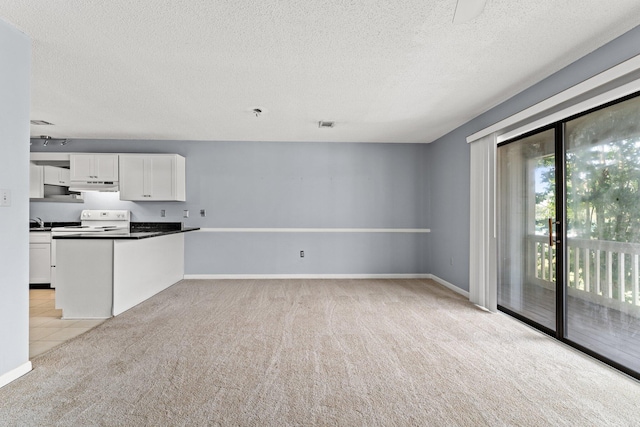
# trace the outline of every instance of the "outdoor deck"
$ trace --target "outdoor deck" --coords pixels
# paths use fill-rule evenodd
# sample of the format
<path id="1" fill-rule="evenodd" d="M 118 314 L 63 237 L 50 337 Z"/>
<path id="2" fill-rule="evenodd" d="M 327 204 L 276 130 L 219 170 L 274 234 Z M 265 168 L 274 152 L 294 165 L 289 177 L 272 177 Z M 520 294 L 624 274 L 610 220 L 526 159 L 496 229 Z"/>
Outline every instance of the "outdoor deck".
<path id="1" fill-rule="evenodd" d="M 640 373 L 640 318 L 623 312 L 614 308 L 608 307 L 574 296 L 567 296 L 567 339 L 590 349 L 635 371 Z M 501 293 L 500 305 L 555 331 L 555 292 L 546 288 L 535 285 L 526 285 L 516 302 L 511 299 L 510 288 L 503 289 Z"/>

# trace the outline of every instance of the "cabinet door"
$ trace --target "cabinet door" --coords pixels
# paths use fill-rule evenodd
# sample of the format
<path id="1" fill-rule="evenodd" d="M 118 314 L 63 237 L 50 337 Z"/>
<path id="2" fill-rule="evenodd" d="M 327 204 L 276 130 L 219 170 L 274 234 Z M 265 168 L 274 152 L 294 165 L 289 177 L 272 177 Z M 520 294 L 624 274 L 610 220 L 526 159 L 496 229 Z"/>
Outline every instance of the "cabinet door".
<path id="1" fill-rule="evenodd" d="M 60 184 L 64 186 L 69 186 L 70 184 L 70 170 L 66 168 L 59 168 L 58 175 Z"/>
<path id="2" fill-rule="evenodd" d="M 50 283 L 51 279 L 50 244 L 40 243 L 31 243 L 29 246 L 29 283 L 37 284 Z"/>
<path id="3" fill-rule="evenodd" d="M 184 158 L 175 154 L 139 155 L 125 155 L 120 155 L 120 199 L 135 201 L 185 201 L 185 175 Z"/>
<path id="4" fill-rule="evenodd" d="M 144 164 L 145 156 L 133 155 L 121 155 L 119 160 L 120 164 L 120 200 L 148 200 L 148 197 L 145 197 L 145 182 L 144 177 L 145 169 Z"/>
<path id="5" fill-rule="evenodd" d="M 63 186 L 69 186 L 69 169 L 59 167 L 49 166 L 44 166 L 44 184 L 50 185 Z"/>
<path id="6" fill-rule="evenodd" d="M 145 186 L 150 197 L 146 198 L 152 200 L 175 200 L 175 156 L 155 156 L 149 158 L 145 165 L 145 169 L 149 172 L 145 174 Z"/>
<path id="7" fill-rule="evenodd" d="M 70 156 L 70 181 L 86 181 L 95 179 L 94 166 L 94 156 L 89 154 L 75 154 Z"/>
<path id="8" fill-rule="evenodd" d="M 70 177 L 71 181 L 118 181 L 118 154 L 75 154 L 70 156 L 70 164 L 71 172 Z"/>
<path id="9" fill-rule="evenodd" d="M 94 168 L 95 176 L 101 181 L 118 181 L 118 155 L 104 154 L 98 154 L 94 156 Z"/>
<path id="10" fill-rule="evenodd" d="M 33 163 L 30 163 L 30 187 L 29 198 L 44 198 L 44 179 L 43 166 L 39 166 Z"/>
<path id="11" fill-rule="evenodd" d="M 49 185 L 60 185 L 58 181 L 58 174 L 57 167 L 49 166 L 45 166 L 43 167 L 44 175 L 44 184 Z"/>

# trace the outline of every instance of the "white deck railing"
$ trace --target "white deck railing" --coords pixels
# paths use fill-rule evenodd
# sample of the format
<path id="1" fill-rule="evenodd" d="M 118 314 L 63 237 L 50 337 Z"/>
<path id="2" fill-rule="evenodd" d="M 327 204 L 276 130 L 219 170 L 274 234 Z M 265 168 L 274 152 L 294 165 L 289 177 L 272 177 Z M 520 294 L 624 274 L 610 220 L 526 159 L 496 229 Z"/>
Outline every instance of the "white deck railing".
<path id="1" fill-rule="evenodd" d="M 566 261 L 568 265 L 567 278 L 569 295 L 589 300 L 596 303 L 625 311 L 640 312 L 639 284 L 640 280 L 640 244 L 609 241 L 578 239 L 567 239 L 568 251 Z M 529 280 L 541 286 L 551 289 L 555 288 L 555 261 L 556 251 L 555 247 L 550 247 L 548 236 L 532 235 L 527 237 L 529 254 L 536 254 L 530 257 L 527 267 L 527 276 Z"/>

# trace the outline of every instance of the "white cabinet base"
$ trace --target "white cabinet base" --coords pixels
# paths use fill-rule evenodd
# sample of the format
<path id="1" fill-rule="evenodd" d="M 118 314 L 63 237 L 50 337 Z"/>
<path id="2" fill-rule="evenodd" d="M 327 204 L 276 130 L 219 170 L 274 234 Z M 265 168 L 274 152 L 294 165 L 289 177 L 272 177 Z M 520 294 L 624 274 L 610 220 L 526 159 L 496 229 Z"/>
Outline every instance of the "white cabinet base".
<path id="1" fill-rule="evenodd" d="M 47 284 L 51 283 L 51 233 L 47 232 L 29 232 L 29 284 Z"/>
<path id="2" fill-rule="evenodd" d="M 63 309 L 63 319 L 85 319 L 106 318 L 120 314 L 183 279 L 184 275 L 184 234 L 179 233 L 137 240 L 103 238 L 89 239 L 56 239 L 56 307 Z"/>
<path id="3" fill-rule="evenodd" d="M 109 239 L 100 240 L 96 239 L 75 240 L 56 239 L 56 307 L 63 310 L 62 319 L 84 319 L 107 318 L 112 316 L 113 262 L 113 240 Z"/>
<path id="4" fill-rule="evenodd" d="M 138 240 L 116 240 L 114 248 L 114 281 L 113 304 L 113 316 L 117 315 L 123 312 L 183 279 L 184 275 L 184 234 L 180 233 L 158 237 Z"/>

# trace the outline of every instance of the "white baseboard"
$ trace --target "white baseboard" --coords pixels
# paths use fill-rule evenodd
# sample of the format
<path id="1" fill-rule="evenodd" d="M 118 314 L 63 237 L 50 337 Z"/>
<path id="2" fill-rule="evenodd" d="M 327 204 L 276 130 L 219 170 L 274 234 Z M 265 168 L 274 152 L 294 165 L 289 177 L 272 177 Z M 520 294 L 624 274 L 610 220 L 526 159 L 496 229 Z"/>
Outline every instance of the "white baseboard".
<path id="1" fill-rule="evenodd" d="M 467 298 L 469 298 L 469 292 L 462 289 L 434 275 L 429 275 L 431 279 L 437 282 L 447 288 L 466 297 Z"/>
<path id="2" fill-rule="evenodd" d="M 462 289 L 432 274 L 185 274 L 183 279 L 204 280 L 265 280 L 274 279 L 278 280 L 295 279 L 431 279 L 445 287 L 469 299 L 469 292 Z"/>
<path id="3" fill-rule="evenodd" d="M 257 280 L 262 279 L 427 279 L 432 278 L 432 274 L 185 274 L 183 279 L 223 279 L 227 280 L 240 279 L 246 280 L 251 279 Z"/>
<path id="4" fill-rule="evenodd" d="M 201 228 L 195 232 L 201 233 L 205 232 L 216 233 L 430 233 L 431 229 L 421 228 Z"/>
<path id="5" fill-rule="evenodd" d="M 16 379 L 29 372 L 32 370 L 32 363 L 29 361 L 16 368 L 0 376 L 0 388 L 10 383 Z"/>

